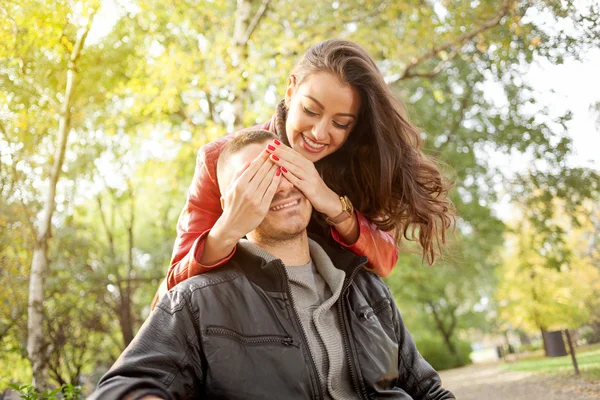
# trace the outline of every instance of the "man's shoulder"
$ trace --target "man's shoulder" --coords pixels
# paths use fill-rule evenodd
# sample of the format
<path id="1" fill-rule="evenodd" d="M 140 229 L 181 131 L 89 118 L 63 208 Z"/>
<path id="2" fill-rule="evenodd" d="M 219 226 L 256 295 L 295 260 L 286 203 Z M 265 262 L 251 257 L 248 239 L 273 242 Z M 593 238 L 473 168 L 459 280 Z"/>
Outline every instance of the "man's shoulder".
<path id="1" fill-rule="evenodd" d="M 202 290 L 220 284 L 231 281 L 243 275 L 241 270 L 235 266 L 227 263 L 213 270 L 197 275 L 186 280 L 175 286 L 173 289 L 179 288 L 182 292 L 188 292 L 192 293 L 198 290 Z"/>
<path id="2" fill-rule="evenodd" d="M 362 293 L 367 293 L 372 296 L 385 297 L 391 296 L 389 288 L 382 278 L 373 272 L 363 268 L 356 275 L 354 279 L 355 286 L 360 289 Z"/>
<path id="3" fill-rule="evenodd" d="M 203 293 L 213 290 L 220 286 L 236 280 L 244 275 L 240 269 L 235 266 L 225 264 L 213 270 L 192 277 L 178 284 L 166 293 L 157 305 L 159 307 L 165 311 L 172 313 L 182 309 L 187 303 L 190 304 L 197 302 L 202 297 Z"/>

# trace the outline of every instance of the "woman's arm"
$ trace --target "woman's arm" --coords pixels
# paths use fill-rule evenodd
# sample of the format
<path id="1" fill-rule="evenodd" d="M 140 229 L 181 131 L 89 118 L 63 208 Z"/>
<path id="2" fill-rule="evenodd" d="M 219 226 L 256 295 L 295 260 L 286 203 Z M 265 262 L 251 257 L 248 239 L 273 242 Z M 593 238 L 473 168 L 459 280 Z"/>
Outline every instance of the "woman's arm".
<path id="1" fill-rule="evenodd" d="M 225 263 L 233 254 L 235 250 L 235 242 L 231 247 L 226 240 L 215 240 L 215 233 L 209 238 L 211 230 L 222 214 L 219 189 L 216 174 L 216 164 L 219 156 L 225 144 L 232 140 L 234 136 L 226 136 L 204 146 L 199 150 L 193 179 L 187 194 L 187 199 L 177 223 L 177 233 L 167 277 L 167 284 L 168 290 L 182 281 Z"/>
<path id="2" fill-rule="evenodd" d="M 202 148 L 199 154 L 193 182 L 188 193 L 186 205 L 179 219 L 177 230 L 178 234 L 171 264 L 167 278 L 167 285 L 169 289 L 181 281 L 221 265 L 231 257 L 238 241 L 262 222 L 269 211 L 270 204 L 281 179 L 278 166 L 271 162 L 266 149 L 235 171 L 230 170 L 231 179 L 227 173 L 222 179 L 220 191 L 216 175 L 216 165 L 223 146 L 216 146 L 212 143 Z"/>
<path id="3" fill-rule="evenodd" d="M 331 226 L 331 234 L 334 240 L 344 247 L 358 255 L 363 255 L 367 257 L 369 261 L 369 267 L 381 277 L 385 277 L 389 275 L 396 264 L 399 254 L 395 239 L 392 233 L 383 231 L 376 225 L 355 209 L 354 216 L 339 224 L 335 227 Z M 358 231 L 358 238 L 353 242 L 346 239 L 351 236 L 344 233 L 353 229 Z"/>

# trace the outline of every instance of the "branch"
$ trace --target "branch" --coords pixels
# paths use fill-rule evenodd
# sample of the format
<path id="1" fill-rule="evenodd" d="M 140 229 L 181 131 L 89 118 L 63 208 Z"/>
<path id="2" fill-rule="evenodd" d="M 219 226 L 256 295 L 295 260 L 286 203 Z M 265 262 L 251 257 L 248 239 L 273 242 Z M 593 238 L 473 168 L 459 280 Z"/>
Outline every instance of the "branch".
<path id="1" fill-rule="evenodd" d="M 467 108 L 470 106 L 470 101 L 472 97 L 473 90 L 471 86 L 468 86 L 466 90 L 464 95 L 461 100 L 459 114 L 448 134 L 448 138 L 446 142 L 448 143 L 452 142 L 456 133 L 460 127 L 464 119 Z"/>
<path id="2" fill-rule="evenodd" d="M 444 65 L 457 55 L 460 51 L 462 45 L 481 33 L 498 25 L 502 19 L 508 12 L 510 7 L 514 0 L 504 0 L 498 14 L 493 18 L 487 21 L 480 26 L 472 30 L 461 35 L 457 38 L 429 51 L 419 57 L 414 58 L 407 66 L 403 74 L 389 83 L 393 83 L 402 80 L 415 77 L 424 77 L 431 78 L 438 74 L 442 69 Z M 447 59 L 441 62 L 430 72 L 425 73 L 411 72 L 415 67 L 447 50 L 452 47 L 456 47 L 449 55 Z"/>
<path id="3" fill-rule="evenodd" d="M 103 210 L 103 206 L 101 196 L 99 192 L 96 197 L 102 225 L 104 227 L 107 237 L 110 251 L 114 260 L 115 254 L 113 234 L 108 224 L 105 216 Z"/>
<path id="4" fill-rule="evenodd" d="M 260 7 L 257 11 L 244 34 L 241 45 L 245 46 L 246 45 L 257 26 L 267 9 L 270 2 L 270 0 L 264 0 Z"/>
<path id="5" fill-rule="evenodd" d="M 209 110 L 209 114 L 212 120 L 215 124 L 219 124 L 220 123 L 217 119 L 217 115 L 215 111 L 215 107 L 210 97 L 210 93 L 209 92 L 205 92 L 206 102 L 207 100 Z"/>

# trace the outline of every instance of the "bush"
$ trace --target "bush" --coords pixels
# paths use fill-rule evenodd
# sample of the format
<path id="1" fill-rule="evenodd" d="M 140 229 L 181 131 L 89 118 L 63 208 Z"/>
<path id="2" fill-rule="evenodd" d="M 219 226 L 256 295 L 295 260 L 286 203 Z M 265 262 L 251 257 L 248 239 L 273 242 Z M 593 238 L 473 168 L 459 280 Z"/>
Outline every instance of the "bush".
<path id="1" fill-rule="evenodd" d="M 472 350 L 470 342 L 455 340 L 453 344 L 457 350 L 458 356 L 451 354 L 445 343 L 440 339 L 433 337 L 425 337 L 417 339 L 416 343 L 419 351 L 426 360 L 437 370 L 441 370 L 455 368 L 466 365 L 471 363 L 469 356 Z"/>
<path id="2" fill-rule="evenodd" d="M 600 343 L 600 327 L 596 326 L 597 327 L 589 326 L 584 326 L 578 330 L 579 338 L 586 344 L 591 344 Z"/>
<path id="3" fill-rule="evenodd" d="M 519 352 L 523 353 L 528 352 L 532 352 L 543 349 L 543 341 L 541 340 L 535 340 L 537 341 L 533 341 L 529 344 L 525 345 L 521 345 L 519 348 Z"/>
<path id="4" fill-rule="evenodd" d="M 81 386 L 75 386 L 68 384 L 62 386 L 53 390 L 48 390 L 40 394 L 35 389 L 32 385 L 24 385 L 20 386 L 15 384 L 10 384 L 9 386 L 18 392 L 21 398 L 25 400 L 60 400 L 64 399 L 69 400 L 81 400 L 83 399 Z"/>

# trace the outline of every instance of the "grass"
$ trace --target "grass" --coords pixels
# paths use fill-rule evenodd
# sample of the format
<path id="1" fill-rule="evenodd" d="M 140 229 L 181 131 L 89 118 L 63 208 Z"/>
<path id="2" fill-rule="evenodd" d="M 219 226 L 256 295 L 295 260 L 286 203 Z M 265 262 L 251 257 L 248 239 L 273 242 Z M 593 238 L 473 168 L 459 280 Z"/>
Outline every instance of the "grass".
<path id="1" fill-rule="evenodd" d="M 557 375 L 565 375 L 575 373 L 570 355 L 562 357 L 544 357 L 542 352 L 537 352 L 531 355 L 526 355 L 522 357 L 517 361 L 513 363 L 504 365 L 506 369 L 516 371 L 534 372 Z M 584 346 L 576 349 L 576 356 L 579 368 L 583 376 L 596 380 L 600 380 L 600 344 L 589 346 Z"/>

